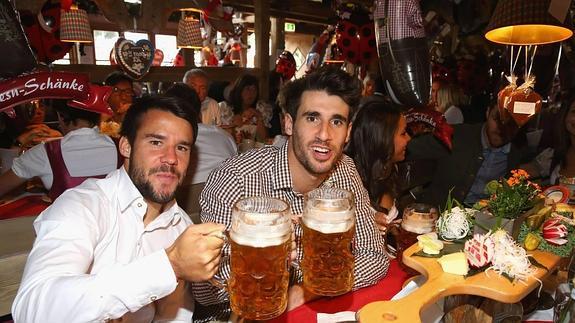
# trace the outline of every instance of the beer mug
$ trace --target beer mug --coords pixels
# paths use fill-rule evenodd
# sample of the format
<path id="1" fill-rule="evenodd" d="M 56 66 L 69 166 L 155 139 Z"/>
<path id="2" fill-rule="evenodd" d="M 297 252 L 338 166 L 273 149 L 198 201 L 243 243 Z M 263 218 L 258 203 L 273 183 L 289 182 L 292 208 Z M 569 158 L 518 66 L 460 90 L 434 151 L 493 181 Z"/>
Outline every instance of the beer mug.
<path id="1" fill-rule="evenodd" d="M 265 320 L 273 318 L 283 313 L 287 306 L 287 295 L 289 280 L 289 272 L 292 225 L 287 203 L 279 199 L 264 197 L 249 197 L 237 201 L 233 208 L 231 228 L 229 232 L 230 250 L 230 267 L 231 271 L 228 286 L 232 311 L 241 317 L 253 320 Z"/>
<path id="2" fill-rule="evenodd" d="M 397 243 L 397 259 L 404 271 L 411 275 L 416 275 L 420 273 L 403 264 L 403 252 L 417 242 L 417 236 L 423 234 L 435 231 L 435 227 L 439 214 L 438 210 L 434 207 L 428 204 L 420 203 L 414 203 L 407 206 L 404 210 Z"/>
<path id="3" fill-rule="evenodd" d="M 303 287 L 316 295 L 335 296 L 348 292 L 352 289 L 353 283 L 354 257 L 352 251 L 352 241 L 355 231 L 355 208 L 353 194 L 346 190 L 335 188 L 320 188 L 309 192 L 305 195 L 302 221 L 303 235 L 302 239 L 303 249 L 303 259 L 301 263 L 303 274 Z"/>

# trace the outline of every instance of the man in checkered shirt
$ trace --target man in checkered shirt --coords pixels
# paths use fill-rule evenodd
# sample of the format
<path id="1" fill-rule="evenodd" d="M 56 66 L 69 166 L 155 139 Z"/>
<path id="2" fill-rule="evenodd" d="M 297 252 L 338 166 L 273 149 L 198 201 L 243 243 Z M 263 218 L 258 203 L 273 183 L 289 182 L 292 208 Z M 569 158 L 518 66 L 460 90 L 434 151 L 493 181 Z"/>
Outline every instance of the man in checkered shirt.
<path id="1" fill-rule="evenodd" d="M 359 80 L 338 69 L 323 67 L 305 77 L 289 83 L 282 89 L 281 106 L 285 113 L 285 132 L 289 139 L 282 147 L 267 146 L 257 150 L 252 150 L 224 162 L 210 174 L 200 198 L 202 222 L 218 222 L 230 227 L 233 204 L 241 198 L 252 196 L 270 196 L 288 201 L 295 218 L 303 213 L 304 194 L 318 187 L 327 186 L 339 187 L 353 192 L 356 203 L 356 229 L 353 250 L 355 258 L 354 289 L 373 285 L 387 274 L 389 260 L 384 250 L 384 240 L 374 224 L 374 212 L 369 203 L 369 198 L 351 158 L 343 154 L 344 145 L 348 141 L 351 128 L 351 118 L 360 101 L 361 87 Z M 227 292 L 208 283 L 193 283 L 194 298 L 202 305 L 211 305 L 204 309 L 209 319 L 225 320 L 230 313 Z M 292 278 L 288 294 L 288 311 L 316 297 L 303 290 L 301 272 L 292 268 Z M 225 261 L 225 256 L 229 256 L 230 249 L 228 245 L 223 251 L 222 261 L 218 275 L 226 280 L 230 276 L 229 260 Z M 295 224 L 295 231 L 298 261 L 302 259 L 301 225 Z M 202 311 L 196 308 L 195 314 Z M 195 315 L 194 320 L 201 319 Z"/>

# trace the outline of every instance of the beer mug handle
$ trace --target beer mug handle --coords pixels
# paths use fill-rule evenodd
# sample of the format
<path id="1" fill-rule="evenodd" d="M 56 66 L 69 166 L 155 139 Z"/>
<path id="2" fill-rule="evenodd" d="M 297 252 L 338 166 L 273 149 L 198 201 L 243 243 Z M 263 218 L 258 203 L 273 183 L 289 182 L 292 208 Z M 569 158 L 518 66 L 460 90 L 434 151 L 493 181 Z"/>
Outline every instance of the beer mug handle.
<path id="1" fill-rule="evenodd" d="M 212 278 L 207 281 L 212 285 L 221 289 L 227 289 L 228 283 L 227 285 L 227 280 L 224 279 L 215 274 Z M 224 249 L 226 245 L 229 245 L 229 230 L 227 230 L 223 232 L 217 232 L 219 233 L 218 238 L 220 238 L 225 241 L 224 242 L 224 246 L 221 248 Z"/>

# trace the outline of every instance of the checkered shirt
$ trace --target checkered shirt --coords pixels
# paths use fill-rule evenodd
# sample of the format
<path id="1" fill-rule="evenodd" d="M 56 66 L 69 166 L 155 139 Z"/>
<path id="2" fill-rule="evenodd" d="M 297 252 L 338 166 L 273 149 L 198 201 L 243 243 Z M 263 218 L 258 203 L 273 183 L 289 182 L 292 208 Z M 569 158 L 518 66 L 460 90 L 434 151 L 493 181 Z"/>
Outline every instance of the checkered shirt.
<path id="1" fill-rule="evenodd" d="M 237 200 L 251 196 L 268 196 L 285 200 L 290 206 L 292 214 L 303 214 L 304 196 L 294 190 L 291 176 L 288 165 L 288 142 L 281 147 L 267 146 L 257 150 L 252 150 L 228 160 L 210 174 L 201 195 L 200 202 L 202 210 L 201 215 L 202 222 L 216 222 L 225 224 L 229 230 L 231 222 L 232 207 Z M 354 281 L 354 290 L 374 284 L 386 275 L 389 264 L 389 258 L 385 252 L 384 241 L 374 222 L 374 211 L 370 204 L 368 194 L 363 186 L 352 159 L 344 154 L 333 171 L 322 185 L 345 189 L 354 193 L 356 204 L 356 228 L 353 254 L 355 258 Z M 203 305 L 207 305 L 228 302 L 227 292 L 208 283 L 193 283 L 194 298 Z M 223 250 L 222 261 L 217 275 L 226 279 L 230 276 L 229 257 L 230 247 L 226 246 Z M 294 227 L 297 247 L 297 260 L 302 261 L 302 227 L 297 223 Z M 295 270 L 292 274 L 292 283 L 299 283 L 302 279 L 301 272 Z"/>
<path id="2" fill-rule="evenodd" d="M 379 40 L 379 45 L 389 42 L 389 38 L 387 34 L 387 28 L 392 40 L 407 38 L 411 37 L 416 38 L 421 38 L 425 37 L 425 33 L 421 11 L 417 0 L 375 0 L 374 20 L 376 23 Z M 390 7 L 386 11 L 386 4 Z"/>

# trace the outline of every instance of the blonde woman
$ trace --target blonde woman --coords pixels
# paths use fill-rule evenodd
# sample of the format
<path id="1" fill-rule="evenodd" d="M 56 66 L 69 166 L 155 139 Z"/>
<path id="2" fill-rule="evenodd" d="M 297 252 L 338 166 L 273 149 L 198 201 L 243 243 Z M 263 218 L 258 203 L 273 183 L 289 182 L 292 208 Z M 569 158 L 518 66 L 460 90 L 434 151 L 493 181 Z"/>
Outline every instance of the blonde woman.
<path id="1" fill-rule="evenodd" d="M 464 119 L 461 107 L 468 104 L 468 99 L 461 89 L 457 86 L 453 85 L 445 86 L 438 89 L 437 96 L 437 101 L 436 110 L 444 114 L 445 118 L 449 124 L 459 124 L 464 123 Z"/>

